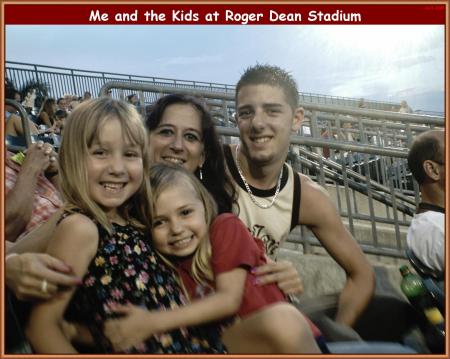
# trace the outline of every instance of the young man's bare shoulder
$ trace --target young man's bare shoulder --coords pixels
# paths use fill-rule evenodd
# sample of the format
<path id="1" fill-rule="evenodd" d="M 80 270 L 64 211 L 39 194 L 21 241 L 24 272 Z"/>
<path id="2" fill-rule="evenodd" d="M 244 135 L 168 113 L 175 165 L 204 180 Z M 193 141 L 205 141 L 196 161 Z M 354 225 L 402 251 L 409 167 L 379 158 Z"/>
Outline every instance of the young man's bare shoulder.
<path id="1" fill-rule="evenodd" d="M 302 196 L 302 198 L 305 193 L 308 194 L 312 194 L 316 193 L 318 195 L 324 195 L 327 197 L 329 196 L 327 191 L 321 186 L 312 180 L 307 176 L 303 174 L 299 173 L 300 179 L 301 180 Z"/>
<path id="2" fill-rule="evenodd" d="M 314 226 L 325 223 L 330 219 L 335 219 L 337 214 L 336 209 L 327 191 L 321 186 L 313 181 L 305 175 L 300 174 L 301 182 L 301 197 L 299 219 L 299 223 L 302 224 Z"/>

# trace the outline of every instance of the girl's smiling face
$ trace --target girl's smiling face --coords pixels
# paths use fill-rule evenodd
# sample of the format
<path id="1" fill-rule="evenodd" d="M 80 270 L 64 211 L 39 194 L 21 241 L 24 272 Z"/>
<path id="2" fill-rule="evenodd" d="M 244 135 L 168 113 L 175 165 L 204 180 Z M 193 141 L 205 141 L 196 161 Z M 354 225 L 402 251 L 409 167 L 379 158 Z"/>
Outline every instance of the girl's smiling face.
<path id="1" fill-rule="evenodd" d="M 155 211 L 152 223 L 152 237 L 155 248 L 162 254 L 183 257 L 192 255 L 203 240 L 207 240 L 208 236 L 208 225 L 205 219 L 205 211 L 203 203 L 197 195 L 195 190 L 191 184 L 186 181 L 181 182 L 176 185 L 169 186 L 160 193 L 154 205 Z"/>
<path id="2" fill-rule="evenodd" d="M 89 148 L 89 152 L 87 160 L 87 168 L 89 193 L 93 200 L 106 212 L 108 217 L 112 218 L 117 212 L 117 208 L 124 204 L 131 196 L 137 192 L 141 185 L 143 180 L 143 164 L 142 153 L 139 145 L 131 143 L 130 141 L 124 134 L 119 120 L 115 118 L 110 118 L 103 123 L 100 128 L 98 133 L 98 137 Z"/>

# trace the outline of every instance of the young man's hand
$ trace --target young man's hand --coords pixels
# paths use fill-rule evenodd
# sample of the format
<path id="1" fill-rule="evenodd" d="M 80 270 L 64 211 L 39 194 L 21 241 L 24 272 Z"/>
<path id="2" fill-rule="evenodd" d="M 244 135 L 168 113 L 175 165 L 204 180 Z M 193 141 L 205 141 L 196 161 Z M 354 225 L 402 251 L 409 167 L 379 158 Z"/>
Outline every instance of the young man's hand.
<path id="1" fill-rule="evenodd" d="M 262 285 L 270 283 L 277 283 L 278 286 L 285 295 L 300 295 L 303 291 L 303 283 L 301 278 L 295 267 L 290 261 L 286 261 L 275 262 L 271 261 L 266 264 L 253 269 L 253 273 L 257 276 L 258 284 Z"/>

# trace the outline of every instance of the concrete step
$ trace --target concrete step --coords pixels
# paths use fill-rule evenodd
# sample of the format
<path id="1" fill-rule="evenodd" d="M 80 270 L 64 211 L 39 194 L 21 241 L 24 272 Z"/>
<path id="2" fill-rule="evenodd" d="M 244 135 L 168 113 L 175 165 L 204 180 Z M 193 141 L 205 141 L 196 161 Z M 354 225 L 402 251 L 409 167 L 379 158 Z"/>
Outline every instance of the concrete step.
<path id="1" fill-rule="evenodd" d="M 356 191 L 349 190 L 351 212 L 370 216 L 370 204 L 372 202 L 374 216 L 382 218 L 393 218 L 393 212 L 392 208 L 387 206 L 383 203 L 374 199 L 370 202 L 368 196 Z M 338 194 L 340 199 L 341 212 L 347 213 L 347 203 L 345 193 L 345 186 L 338 186 L 327 184 L 325 187 L 333 202 L 338 208 L 339 206 Z M 410 221 L 411 217 L 398 212 L 399 218 L 406 221 Z"/>
<path id="2" fill-rule="evenodd" d="M 400 243 L 397 243 L 397 239 L 395 226 L 393 225 L 381 223 L 373 223 L 375 227 L 374 229 L 371 222 L 360 220 L 353 220 L 353 236 L 358 243 L 368 245 L 393 249 L 404 248 L 406 247 L 406 236 L 408 228 L 405 225 L 398 228 L 399 233 Z M 297 239 L 301 238 L 301 233 L 299 226 L 293 230 L 289 236 L 290 239 Z M 311 237 L 315 238 L 314 234 L 309 229 L 304 226 L 303 232 L 306 237 L 312 236 Z M 343 222 L 347 229 L 351 232 L 347 217 L 343 218 Z M 317 247 L 314 247 L 315 252 Z"/>
<path id="3" fill-rule="evenodd" d="M 353 236 L 359 243 L 368 244 L 375 244 L 379 246 L 391 248 L 403 248 L 406 244 L 406 236 L 408 227 L 404 226 L 399 226 L 398 230 L 399 232 L 400 244 L 397 243 L 396 234 L 396 229 L 394 225 L 382 223 L 375 223 L 359 220 L 353 220 Z M 350 227 L 347 218 L 343 218 L 343 223 L 350 232 Z"/>
<path id="4" fill-rule="evenodd" d="M 301 276 L 304 287 L 304 291 L 299 300 L 305 298 L 312 298 L 339 293 L 342 289 L 345 283 L 346 278 L 344 270 L 327 254 L 302 254 L 301 251 L 285 248 L 284 247 L 279 249 L 278 260 L 288 260 L 294 264 Z M 408 264 L 407 259 L 389 258 L 390 264 L 384 256 L 381 260 L 376 256 L 367 256 L 373 266 L 376 276 L 376 286 L 375 293 L 382 295 L 391 295 L 401 298 L 405 298 L 400 289 L 401 276 L 398 269 L 402 264 Z"/>

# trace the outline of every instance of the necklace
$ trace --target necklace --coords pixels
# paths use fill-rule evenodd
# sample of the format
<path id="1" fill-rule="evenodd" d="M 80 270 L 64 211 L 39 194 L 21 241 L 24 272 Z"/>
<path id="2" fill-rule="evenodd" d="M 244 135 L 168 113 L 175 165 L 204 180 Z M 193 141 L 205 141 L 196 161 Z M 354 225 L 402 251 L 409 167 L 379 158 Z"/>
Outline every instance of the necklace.
<path id="1" fill-rule="evenodd" d="M 238 144 L 236 147 L 236 164 L 238 172 L 253 203 L 259 207 L 263 209 L 267 209 L 271 207 L 274 204 L 277 197 L 280 191 L 281 183 L 283 172 L 283 167 L 281 170 L 278 181 L 276 190 L 274 195 L 270 203 L 266 204 L 259 202 L 253 194 L 250 187 L 245 178 L 242 172 L 239 161 L 239 149 L 240 145 Z"/>

